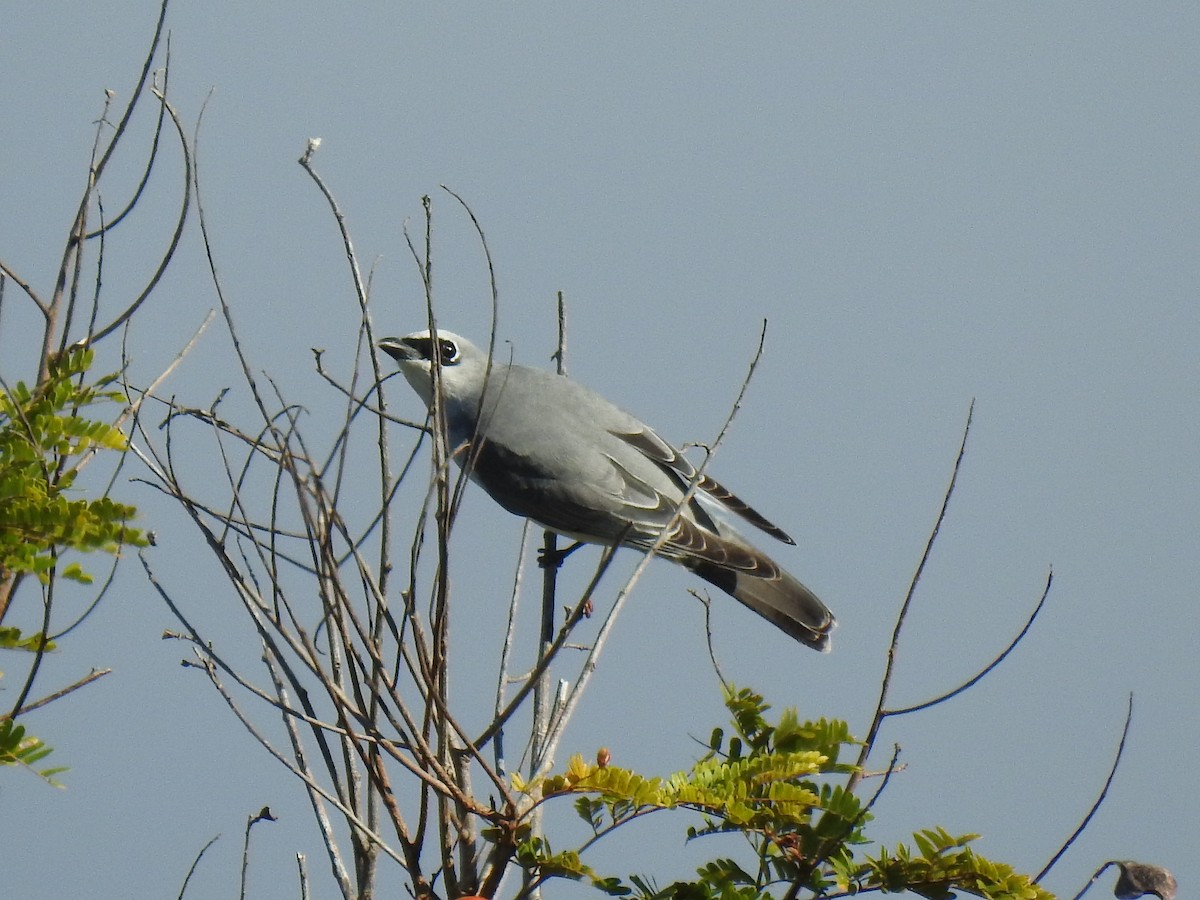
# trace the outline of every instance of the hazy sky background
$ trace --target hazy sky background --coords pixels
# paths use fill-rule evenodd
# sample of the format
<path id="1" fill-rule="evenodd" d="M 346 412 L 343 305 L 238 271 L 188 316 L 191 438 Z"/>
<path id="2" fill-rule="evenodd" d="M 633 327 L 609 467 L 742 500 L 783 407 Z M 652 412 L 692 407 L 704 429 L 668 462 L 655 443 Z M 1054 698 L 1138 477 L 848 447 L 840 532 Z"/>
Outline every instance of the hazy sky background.
<path id="1" fill-rule="evenodd" d="M 1045 886 L 1069 898 L 1104 860 L 1131 858 L 1170 866 L 1187 895 L 1200 883 L 1195 747 L 1200 746 L 1200 552 L 1200 189 L 1200 9 L 1194 4 L 753 4 L 598 4 L 178 3 L 171 9 L 171 97 L 192 124 L 211 89 L 198 150 L 202 189 L 218 265 L 250 356 L 320 423 L 343 407 L 311 367 L 315 345 L 345 370 L 358 310 L 330 212 L 296 161 L 310 136 L 324 139 L 315 164 L 340 199 L 364 265 L 374 262 L 373 311 L 381 332 L 401 334 L 423 326 L 422 290 L 402 232 L 422 233 L 421 194 L 434 196 L 435 283 L 442 325 L 484 341 L 490 312 L 486 267 L 466 216 L 438 185 L 453 187 L 479 215 L 497 266 L 501 336 L 527 364 L 552 365 L 555 291 L 569 300 L 569 370 L 679 443 L 713 439 L 768 319 L 766 354 L 712 473 L 796 536 L 799 546 L 766 548 L 827 601 L 842 622 L 829 657 L 805 651 L 727 598 L 715 597 L 716 650 L 728 677 L 808 716 L 837 716 L 866 731 L 895 614 L 940 503 L 972 398 L 976 419 L 957 492 L 902 643 L 894 699 L 913 703 L 969 677 L 1015 634 L 1054 569 L 1052 596 L 1034 631 L 998 672 L 954 702 L 885 726 L 878 766 L 897 742 L 907 765 L 878 804 L 877 834 L 893 842 L 927 825 L 983 833 L 979 851 L 1035 873 L 1069 834 L 1103 785 L 1132 690 L 1136 709 L 1125 758 L 1105 806 Z M 112 595 L 47 668 L 46 690 L 102 665 L 115 674 L 28 722 L 71 769 L 60 792 L 17 770 L 0 773 L 4 893 L 29 898 L 175 896 L 195 853 L 217 832 L 188 896 L 232 896 L 245 817 L 268 804 L 281 821 L 256 833 L 250 876 L 252 897 L 295 898 L 294 853 L 307 852 L 321 897 L 332 892 L 302 789 L 240 730 L 198 672 L 178 666 L 184 647 L 158 638 L 175 621 L 131 560 Z M 0 257 L 47 292 L 81 187 L 105 87 L 127 99 L 157 15 L 152 3 L 100 0 L 84 9 L 32 3 L 7 10 L 0 47 Z M 610 747 L 615 763 L 665 774 L 688 766 L 722 711 L 690 575 L 666 563 L 653 566 L 630 603 L 564 751 Z M 474 489 L 456 540 L 455 584 L 464 658 L 495 659 L 503 610 L 470 606 L 510 579 L 521 526 Z M 117 485 L 161 538 L 150 559 L 178 600 L 230 644 L 246 638 L 233 597 L 180 512 L 143 485 Z M 176 262 L 131 332 L 134 376 L 147 381 L 170 360 L 216 301 L 194 218 Z M 104 285 L 114 306 L 142 283 L 163 241 L 178 190 L 178 156 L 165 154 L 139 219 L 112 235 Z M 683 817 L 636 824 L 604 842 L 591 862 L 604 872 L 650 872 L 665 883 L 731 846 L 682 845 Z M 183 402 L 204 407 L 236 377 L 225 335 L 215 326 L 167 387 Z M 27 377 L 34 321 L 10 284 L 0 324 L 0 368 L 6 378 Z M 139 168 L 150 104 L 105 196 L 116 209 Z M 420 409 L 398 380 L 390 396 L 399 412 Z M 580 585 L 596 556 L 589 550 L 565 577 Z M 482 671 L 477 678 L 481 715 L 494 689 Z"/>

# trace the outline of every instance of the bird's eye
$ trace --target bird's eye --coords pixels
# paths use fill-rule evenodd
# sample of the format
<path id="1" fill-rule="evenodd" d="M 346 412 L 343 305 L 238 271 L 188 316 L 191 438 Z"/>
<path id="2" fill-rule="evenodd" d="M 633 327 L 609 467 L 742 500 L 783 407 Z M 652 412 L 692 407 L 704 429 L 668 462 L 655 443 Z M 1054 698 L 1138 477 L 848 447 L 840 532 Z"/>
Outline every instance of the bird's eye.
<path id="1" fill-rule="evenodd" d="M 440 360 L 442 365 L 451 365 L 457 362 L 459 358 L 459 350 L 457 346 L 453 341 L 446 339 L 439 339 L 439 344 Z"/>

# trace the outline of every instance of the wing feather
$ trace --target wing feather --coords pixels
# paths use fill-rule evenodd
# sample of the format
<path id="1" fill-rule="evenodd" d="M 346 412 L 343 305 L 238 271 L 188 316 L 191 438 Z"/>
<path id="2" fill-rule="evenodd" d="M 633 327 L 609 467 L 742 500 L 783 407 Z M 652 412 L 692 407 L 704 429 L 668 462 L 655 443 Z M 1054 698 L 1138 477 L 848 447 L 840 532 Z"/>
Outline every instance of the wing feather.
<path id="1" fill-rule="evenodd" d="M 609 432 L 636 449 L 677 480 L 681 480 L 685 488 L 696 475 L 696 469 L 683 454 L 676 450 L 649 427 L 644 426 L 638 432 L 614 431 Z M 795 544 L 794 540 L 784 531 L 731 491 L 709 476 L 703 475 L 696 487 L 728 509 L 768 534 L 787 544 Z"/>

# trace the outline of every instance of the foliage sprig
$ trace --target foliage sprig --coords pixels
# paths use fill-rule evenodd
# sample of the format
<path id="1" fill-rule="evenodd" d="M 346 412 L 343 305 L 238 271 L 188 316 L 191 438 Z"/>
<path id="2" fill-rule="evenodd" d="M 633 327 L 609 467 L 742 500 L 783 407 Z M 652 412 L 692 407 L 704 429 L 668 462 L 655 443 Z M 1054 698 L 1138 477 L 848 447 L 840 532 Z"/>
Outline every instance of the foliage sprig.
<path id="1" fill-rule="evenodd" d="M 0 392 L 0 573 L 30 573 L 46 585 L 57 568 L 59 556 L 63 550 L 118 552 L 122 545 L 146 546 L 146 535 L 128 524 L 136 509 L 105 496 L 90 499 L 69 495 L 81 462 L 96 449 L 125 450 L 128 439 L 117 425 L 83 416 L 81 411 L 105 401 L 124 402 L 121 392 L 109 389 L 118 376 L 111 373 L 90 384 L 82 379 L 94 360 L 91 349 L 73 348 L 51 359 L 48 379 L 32 388 L 20 381 L 12 389 Z M 60 577 L 91 584 L 92 577 L 75 561 L 56 571 Z"/>
<path id="2" fill-rule="evenodd" d="M 730 686 L 724 699 L 732 720 L 732 734 L 714 728 L 706 753 L 688 770 L 661 779 L 574 755 L 562 772 L 531 783 L 514 776 L 514 788 L 546 803 L 565 794 L 575 796 L 574 809 L 598 837 L 649 812 L 682 808 L 701 814 L 703 825 L 687 827 L 687 840 L 733 832 L 748 838 L 755 859 L 752 866 L 731 858 L 716 858 L 697 870 L 697 879 L 657 889 L 649 878 L 601 876 L 581 861 L 579 850 L 554 852 L 542 837 L 526 837 L 517 855 L 518 862 L 538 880 L 560 877 L 589 880 L 606 894 L 650 900 L 687 900 L 788 897 L 801 887 L 819 895 L 909 891 L 937 900 L 961 891 L 994 900 L 1053 900 L 1051 895 L 1007 865 L 985 859 L 968 846 L 978 835 L 952 835 L 940 828 L 915 831 L 912 842 L 871 854 L 857 852 L 871 842 L 864 830 L 872 817 L 868 806 L 836 779 L 856 774 L 858 767 L 838 762 L 841 747 L 857 743 L 844 720 L 801 721 L 794 709 L 787 709 L 773 722 L 767 718 L 768 704 L 755 691 Z"/>

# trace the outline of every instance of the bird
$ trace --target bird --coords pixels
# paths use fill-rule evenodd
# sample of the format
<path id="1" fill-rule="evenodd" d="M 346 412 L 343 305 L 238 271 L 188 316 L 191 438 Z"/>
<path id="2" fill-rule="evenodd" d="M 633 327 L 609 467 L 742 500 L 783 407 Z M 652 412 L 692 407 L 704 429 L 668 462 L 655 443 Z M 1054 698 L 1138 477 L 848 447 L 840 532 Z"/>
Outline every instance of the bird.
<path id="1" fill-rule="evenodd" d="M 827 653 L 836 619 L 815 594 L 742 536 L 730 521 L 731 513 L 784 543 L 796 544 L 789 535 L 709 476 L 700 475 L 692 499 L 678 510 L 697 471 L 684 455 L 643 422 L 577 381 L 544 369 L 502 362 L 457 334 L 439 329 L 380 339 L 376 346 L 396 361 L 402 374 L 428 409 L 434 405 L 433 360 L 439 362 L 447 437 L 460 465 L 469 465 L 470 476 L 504 509 L 578 542 L 626 546 L 649 552 L 667 530 L 655 553 L 680 565 L 731 596 L 804 645 Z"/>

